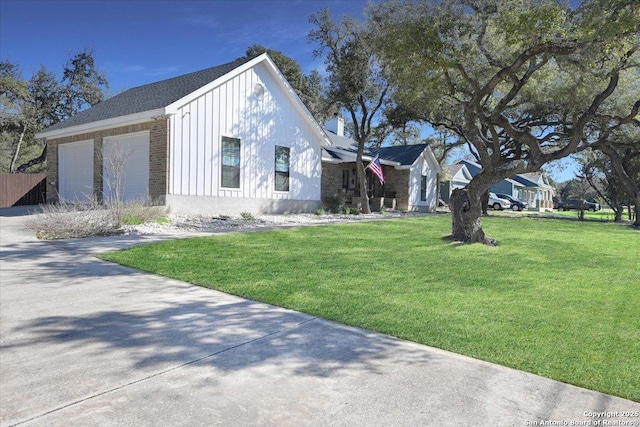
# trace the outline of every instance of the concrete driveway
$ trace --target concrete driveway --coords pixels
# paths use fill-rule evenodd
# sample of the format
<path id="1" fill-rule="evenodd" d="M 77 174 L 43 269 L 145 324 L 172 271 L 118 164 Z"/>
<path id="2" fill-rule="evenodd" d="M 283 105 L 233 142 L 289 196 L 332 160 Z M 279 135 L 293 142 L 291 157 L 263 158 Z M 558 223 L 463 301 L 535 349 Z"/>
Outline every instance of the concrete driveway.
<path id="1" fill-rule="evenodd" d="M 0 425 L 5 426 L 116 426 L 301 425 L 372 426 L 376 425 L 495 426 L 558 425 L 597 425 L 596 421 L 640 422 L 638 417 L 594 418 L 593 413 L 640 411 L 640 404 L 372 332 L 344 326 L 302 314 L 133 270 L 96 259 L 93 254 L 158 238 L 118 237 L 46 242 L 37 240 L 22 225 L 25 217 L 19 209 L 1 209 L 0 214 L 1 257 L 0 276 Z"/>

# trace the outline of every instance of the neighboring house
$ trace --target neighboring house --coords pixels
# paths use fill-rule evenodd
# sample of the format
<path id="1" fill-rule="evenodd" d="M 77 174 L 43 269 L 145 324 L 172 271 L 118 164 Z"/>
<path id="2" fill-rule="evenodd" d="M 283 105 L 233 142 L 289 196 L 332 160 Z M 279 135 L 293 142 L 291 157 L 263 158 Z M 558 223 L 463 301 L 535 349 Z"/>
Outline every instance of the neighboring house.
<path id="1" fill-rule="evenodd" d="M 527 195 L 525 191 L 526 190 L 525 186 L 517 181 L 514 176 L 514 179 L 509 179 L 509 178 L 502 180 L 491 187 L 491 192 L 502 194 L 506 194 L 524 202 L 527 200 Z M 534 205 L 530 205 L 527 201 L 527 206 L 535 207 Z"/>
<path id="2" fill-rule="evenodd" d="M 443 173 L 440 180 L 440 198 L 443 202 L 448 203 L 450 199 L 450 196 L 453 190 L 466 187 L 471 180 L 472 176 L 467 168 L 465 164 L 459 163 L 457 164 L 442 167 Z"/>
<path id="3" fill-rule="evenodd" d="M 245 211 L 256 213 L 274 213 L 312 211 L 321 205 L 322 146 L 330 144 L 325 134 L 266 53 L 253 59 L 243 58 L 226 64 L 128 90 L 43 131 L 36 136 L 46 140 L 49 201 L 80 201 L 87 198 L 110 199 L 118 188 L 124 200 L 139 199 L 170 207 L 173 212 L 219 214 L 235 214 Z"/>
<path id="4" fill-rule="evenodd" d="M 526 203 L 530 210 L 544 210 L 553 208 L 552 198 L 555 193 L 553 187 L 548 184 L 541 173 L 527 173 L 516 175 L 510 179 L 505 179 L 493 185 L 490 190 L 491 192 L 509 195 Z M 478 174 L 482 169 L 481 165 L 472 161 L 462 159 L 455 165 L 464 165 L 472 177 Z"/>
<path id="5" fill-rule="evenodd" d="M 524 185 L 522 200 L 530 206 L 534 207 L 541 210 L 549 210 L 553 209 L 553 198 L 555 194 L 555 190 L 546 180 L 542 174 L 538 172 L 528 173 L 517 175 L 513 179 L 523 185 Z"/>
<path id="6" fill-rule="evenodd" d="M 366 149 L 363 158 L 365 166 L 378 155 L 380 160 L 385 178 L 385 182 L 382 186 L 377 178 L 367 170 L 368 193 L 372 210 L 377 211 L 384 206 L 405 211 L 434 211 L 437 203 L 437 176 L 441 171 L 430 147 L 426 144 L 386 147 L 374 149 Z M 323 155 L 322 192 L 323 197 L 336 195 L 354 206 L 358 205 L 360 201 L 359 187 L 356 174 L 356 165 L 357 143 L 344 135 L 344 123 L 342 118 L 336 117 L 326 123 L 327 134 L 330 140 L 330 145 L 325 145 Z"/>

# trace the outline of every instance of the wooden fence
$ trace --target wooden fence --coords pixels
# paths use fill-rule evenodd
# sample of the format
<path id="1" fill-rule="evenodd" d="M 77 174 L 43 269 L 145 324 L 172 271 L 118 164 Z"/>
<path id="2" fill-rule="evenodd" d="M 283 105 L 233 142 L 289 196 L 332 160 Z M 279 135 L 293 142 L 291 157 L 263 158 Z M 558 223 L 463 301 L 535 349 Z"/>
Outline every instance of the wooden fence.
<path id="1" fill-rule="evenodd" d="M 35 205 L 46 202 L 46 174 L 42 173 L 36 174 L 18 174 L 2 173 L 0 176 L 0 207 L 5 207 L 31 205 Z"/>

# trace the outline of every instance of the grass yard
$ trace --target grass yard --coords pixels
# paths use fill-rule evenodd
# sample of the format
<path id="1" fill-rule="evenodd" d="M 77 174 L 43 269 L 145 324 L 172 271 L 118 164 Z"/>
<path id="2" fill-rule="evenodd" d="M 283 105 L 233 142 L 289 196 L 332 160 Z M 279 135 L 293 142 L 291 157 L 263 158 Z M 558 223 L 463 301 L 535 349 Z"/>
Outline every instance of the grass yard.
<path id="1" fill-rule="evenodd" d="M 640 402 L 640 231 L 614 224 L 527 218 L 483 217 L 484 230 L 501 244 L 497 247 L 452 244 L 443 238 L 450 233 L 450 215 L 299 228 L 169 241 L 101 255 L 104 259 L 215 289 L 440 348 Z"/>
<path id="2" fill-rule="evenodd" d="M 593 212 L 589 211 L 585 211 L 584 216 L 585 220 L 613 221 L 615 218 L 615 214 L 613 210 L 609 208 L 604 208 L 599 211 Z M 562 211 L 554 210 L 553 213 L 554 215 L 565 216 L 570 218 L 578 219 L 578 212 L 574 210 L 566 211 Z M 625 209 L 622 218 L 623 221 L 628 221 L 628 210 Z"/>

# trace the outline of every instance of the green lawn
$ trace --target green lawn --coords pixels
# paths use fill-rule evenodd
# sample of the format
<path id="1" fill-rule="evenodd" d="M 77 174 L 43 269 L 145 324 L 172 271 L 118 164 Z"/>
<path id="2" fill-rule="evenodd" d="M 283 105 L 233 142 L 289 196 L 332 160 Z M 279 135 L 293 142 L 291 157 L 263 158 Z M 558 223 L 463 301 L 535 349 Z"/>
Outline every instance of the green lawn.
<path id="1" fill-rule="evenodd" d="M 600 210 L 595 212 L 585 211 L 584 216 L 585 220 L 613 221 L 615 218 L 615 214 L 613 210 L 609 208 L 604 208 Z M 562 211 L 554 210 L 552 215 L 558 215 L 578 219 L 578 212 L 575 210 L 566 211 Z M 623 221 L 628 221 L 628 210 L 625 209 L 622 218 Z"/>
<path id="2" fill-rule="evenodd" d="M 497 247 L 453 244 L 444 237 L 450 233 L 450 216 L 440 215 L 413 219 L 400 219 L 216 236 L 163 242 L 102 255 L 105 259 L 155 273 L 344 323 L 377 331 L 640 402 L 640 231 L 614 224 L 527 218 L 483 217 L 484 230 L 501 244 Z"/>

